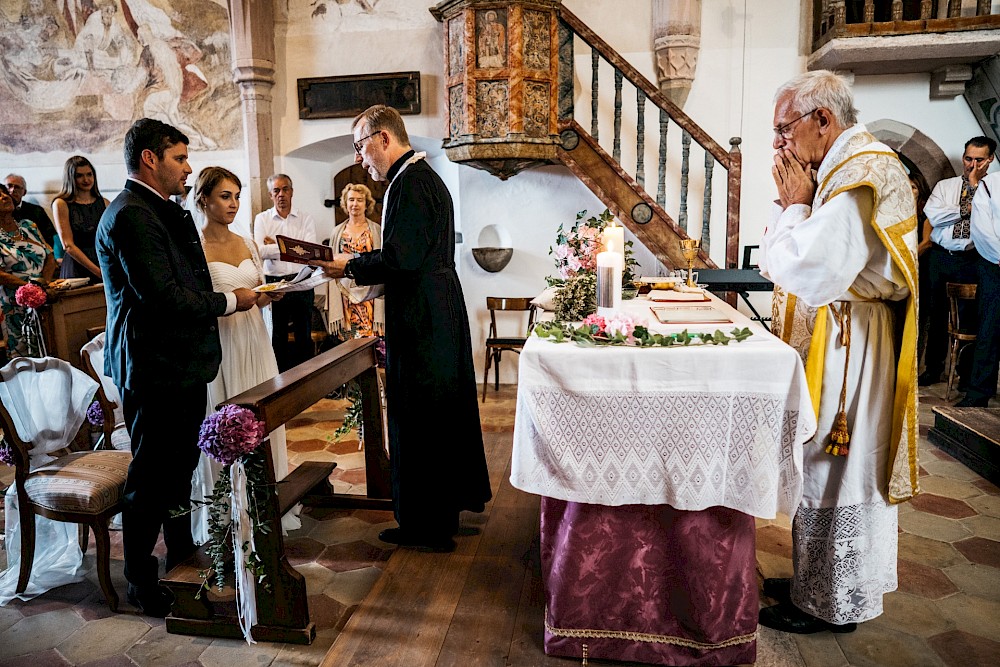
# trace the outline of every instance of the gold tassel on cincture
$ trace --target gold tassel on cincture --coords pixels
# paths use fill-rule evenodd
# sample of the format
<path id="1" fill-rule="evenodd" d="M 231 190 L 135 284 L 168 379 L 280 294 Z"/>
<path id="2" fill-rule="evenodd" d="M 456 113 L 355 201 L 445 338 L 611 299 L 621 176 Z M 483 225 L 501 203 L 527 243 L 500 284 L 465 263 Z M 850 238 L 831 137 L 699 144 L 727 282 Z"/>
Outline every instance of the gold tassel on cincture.
<path id="1" fill-rule="evenodd" d="M 829 306 L 837 319 L 841 329 L 841 342 L 845 348 L 845 357 L 844 374 L 837 415 L 825 449 L 826 453 L 835 456 L 848 456 L 849 450 L 850 434 L 848 428 L 846 409 L 846 396 L 850 350 L 851 311 L 850 302 L 844 302 L 839 312 L 833 305 Z"/>
<path id="2" fill-rule="evenodd" d="M 850 435 L 848 429 L 847 416 L 845 411 L 841 410 L 837 415 L 835 420 L 834 427 L 829 436 L 829 442 L 825 449 L 826 453 L 836 456 L 847 456 L 849 449 Z"/>

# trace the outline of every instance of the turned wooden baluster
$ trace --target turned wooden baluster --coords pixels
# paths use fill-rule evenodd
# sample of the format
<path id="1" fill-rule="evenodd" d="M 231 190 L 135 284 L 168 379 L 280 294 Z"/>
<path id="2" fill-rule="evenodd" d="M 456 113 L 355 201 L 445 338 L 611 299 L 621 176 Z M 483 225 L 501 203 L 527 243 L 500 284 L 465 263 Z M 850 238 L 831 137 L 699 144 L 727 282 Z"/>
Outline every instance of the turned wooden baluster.
<path id="1" fill-rule="evenodd" d="M 682 153 L 681 176 L 680 206 L 679 210 L 678 221 L 679 226 L 686 234 L 688 231 L 688 219 L 687 204 L 689 173 L 689 163 L 691 139 L 690 133 L 685 129 L 682 134 Z"/>
<path id="2" fill-rule="evenodd" d="M 644 188 L 644 122 L 645 102 L 646 98 L 644 93 L 641 89 L 637 87 L 637 96 L 636 100 L 637 106 L 637 142 L 636 181 L 639 186 Z"/>
<path id="3" fill-rule="evenodd" d="M 705 150 L 705 180 L 703 198 L 703 218 L 701 238 L 701 247 L 706 255 L 710 254 L 710 228 L 712 193 L 712 177 L 715 164 L 715 160 L 710 151 Z"/>
<path id="4" fill-rule="evenodd" d="M 932 0 L 921 0 L 920 9 L 920 20 L 926 20 L 931 18 L 932 6 Z"/>
<path id="5" fill-rule="evenodd" d="M 846 22 L 846 11 L 845 0 L 833 0 L 832 4 L 833 20 L 833 27 L 836 32 L 840 32 Z"/>
<path id="6" fill-rule="evenodd" d="M 961 12 L 962 0 L 949 0 L 948 11 L 948 18 L 955 18 L 960 16 Z"/>
<path id="7" fill-rule="evenodd" d="M 614 130 L 613 151 L 612 156 L 615 162 L 620 162 L 621 154 L 621 131 L 622 109 L 622 84 L 623 76 L 621 71 L 616 68 L 614 74 L 615 87 L 614 108 Z"/>
<path id="8" fill-rule="evenodd" d="M 870 24 L 874 22 L 874 0 L 865 0 L 864 9 L 864 23 Z"/>
<path id="9" fill-rule="evenodd" d="M 595 142 L 598 142 L 598 92 L 599 80 L 598 76 L 599 60 L 599 54 L 596 48 L 592 48 L 592 107 L 592 111 L 591 134 Z"/>
<path id="10" fill-rule="evenodd" d="M 891 6 L 891 21 L 901 21 L 903 18 L 903 4 L 902 0 L 893 0 Z"/>
<path id="11" fill-rule="evenodd" d="M 661 208 L 665 206 L 666 155 L 667 149 L 667 134 L 669 122 L 669 117 L 665 111 L 661 109 L 659 115 L 659 136 L 660 138 L 658 150 L 658 182 L 656 199 L 657 203 Z"/>
<path id="12" fill-rule="evenodd" d="M 976 14 L 977 16 L 990 15 L 991 11 L 991 0 L 978 0 Z"/>

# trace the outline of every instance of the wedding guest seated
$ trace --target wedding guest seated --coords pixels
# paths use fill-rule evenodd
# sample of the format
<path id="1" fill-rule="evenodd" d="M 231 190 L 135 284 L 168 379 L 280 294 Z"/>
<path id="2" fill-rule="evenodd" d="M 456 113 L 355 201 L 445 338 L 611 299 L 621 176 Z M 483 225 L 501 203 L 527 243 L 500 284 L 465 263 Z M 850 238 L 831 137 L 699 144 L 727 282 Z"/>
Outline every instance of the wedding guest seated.
<path id="1" fill-rule="evenodd" d="M 3 316 L 2 329 L 9 356 L 28 356 L 33 352 L 24 338 L 23 329 L 27 309 L 17 304 L 15 298 L 17 289 L 32 280 L 45 284 L 53 277 L 56 266 L 52 252 L 36 225 L 30 220 L 16 220 L 14 216 L 14 201 L 5 185 L 0 184 L 0 287 L 0 306 Z"/>
<path id="2" fill-rule="evenodd" d="M 65 163 L 62 189 L 56 196 L 52 204 L 57 230 L 64 249 L 64 254 L 60 274 L 61 278 L 90 278 L 95 283 L 103 282 L 98 262 L 96 248 L 96 235 L 98 223 L 109 202 L 100 193 L 97 182 L 96 171 L 88 159 L 82 156 L 72 156 Z"/>

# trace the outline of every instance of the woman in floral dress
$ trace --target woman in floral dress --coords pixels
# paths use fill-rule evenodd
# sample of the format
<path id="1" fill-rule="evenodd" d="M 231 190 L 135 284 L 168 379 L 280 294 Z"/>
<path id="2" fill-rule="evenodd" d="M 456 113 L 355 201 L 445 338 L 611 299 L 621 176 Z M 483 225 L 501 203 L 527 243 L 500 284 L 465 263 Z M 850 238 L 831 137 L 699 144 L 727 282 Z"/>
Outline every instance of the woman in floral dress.
<path id="1" fill-rule="evenodd" d="M 328 302 L 330 333 L 340 335 L 345 338 L 379 336 L 384 335 L 384 311 L 382 297 L 371 298 L 371 290 L 367 287 L 357 287 L 352 280 L 346 278 L 329 282 Z M 368 187 L 362 184 L 348 184 L 342 191 L 340 202 L 341 208 L 348 216 L 348 220 L 334 228 L 331 244 L 335 253 L 361 253 L 381 248 L 381 226 L 366 217 L 374 210 L 375 201 Z"/>
<path id="2" fill-rule="evenodd" d="M 3 318 L 2 329 L 9 356 L 25 356 L 31 352 L 22 336 L 22 331 L 26 309 L 16 303 L 15 294 L 17 289 L 32 280 L 46 283 L 54 275 L 56 264 L 52 252 L 34 223 L 29 220 L 16 221 L 14 217 L 14 202 L 5 186 L 0 183 L 0 287 L 0 308 Z"/>

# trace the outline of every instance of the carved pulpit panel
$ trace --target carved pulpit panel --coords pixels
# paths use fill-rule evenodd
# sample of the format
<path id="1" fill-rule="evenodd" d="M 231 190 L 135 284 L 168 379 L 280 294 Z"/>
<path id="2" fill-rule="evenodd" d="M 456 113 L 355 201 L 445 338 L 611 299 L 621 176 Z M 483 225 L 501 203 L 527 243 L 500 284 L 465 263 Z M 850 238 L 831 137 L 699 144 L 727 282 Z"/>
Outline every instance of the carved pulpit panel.
<path id="1" fill-rule="evenodd" d="M 557 118 L 558 50 L 556 46 L 558 20 L 556 10 L 560 0 L 445 0 L 430 10 L 444 25 L 444 52 L 448 113 L 448 136 L 443 143 L 446 153 L 452 161 L 487 170 L 503 180 L 525 168 L 554 163 L 558 141 Z"/>

